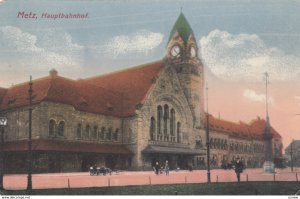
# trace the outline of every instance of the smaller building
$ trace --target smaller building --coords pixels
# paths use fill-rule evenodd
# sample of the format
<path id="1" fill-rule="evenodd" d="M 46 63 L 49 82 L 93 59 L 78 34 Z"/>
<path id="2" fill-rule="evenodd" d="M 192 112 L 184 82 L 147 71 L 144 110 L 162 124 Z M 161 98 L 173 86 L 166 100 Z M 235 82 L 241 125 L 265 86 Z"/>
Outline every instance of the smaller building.
<path id="1" fill-rule="evenodd" d="M 285 156 L 287 160 L 288 166 L 291 166 L 291 160 L 293 160 L 293 166 L 295 167 L 299 167 L 300 165 L 300 140 L 293 140 L 288 146 L 287 148 L 286 146 L 285 152 Z"/>

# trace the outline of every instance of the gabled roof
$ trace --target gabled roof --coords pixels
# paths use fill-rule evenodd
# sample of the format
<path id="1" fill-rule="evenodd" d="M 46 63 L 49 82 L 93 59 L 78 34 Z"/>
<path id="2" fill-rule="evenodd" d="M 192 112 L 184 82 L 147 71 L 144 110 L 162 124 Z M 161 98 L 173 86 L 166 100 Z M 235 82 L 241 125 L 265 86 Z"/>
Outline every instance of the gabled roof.
<path id="1" fill-rule="evenodd" d="M 178 33 L 186 44 L 189 38 L 191 34 L 192 35 L 193 35 L 193 31 L 183 13 L 181 13 L 174 25 L 172 29 L 169 37 L 168 42 L 169 44 L 169 42 L 172 38 L 175 33 L 178 32 Z"/>
<path id="2" fill-rule="evenodd" d="M 124 117 L 134 115 L 137 105 L 142 104 L 154 81 L 160 71 L 164 65 L 162 60 L 158 62 L 152 63 L 105 75 L 84 80 L 79 80 L 77 81 L 58 76 L 57 71 L 51 71 L 49 76 L 39 79 L 33 81 L 33 105 L 44 101 L 61 103 L 73 106 L 76 109 L 82 111 L 118 117 Z M 0 105 L 0 109 L 4 110 L 28 106 L 28 91 L 29 87 L 28 83 L 24 83 L 8 88 L 10 89 L 0 89 L 0 99 L 3 94 L 2 101 Z"/>
<path id="3" fill-rule="evenodd" d="M 258 118 L 257 119 L 250 122 L 249 124 L 241 122 L 237 123 L 232 122 L 216 118 L 211 115 L 209 115 L 209 128 L 213 130 L 225 133 L 235 137 L 248 138 L 263 139 L 263 134 L 265 130 L 265 124 L 266 124 L 265 120 Z M 271 128 L 271 133 L 273 134 L 274 138 L 281 138 L 280 134 L 272 127 Z"/>

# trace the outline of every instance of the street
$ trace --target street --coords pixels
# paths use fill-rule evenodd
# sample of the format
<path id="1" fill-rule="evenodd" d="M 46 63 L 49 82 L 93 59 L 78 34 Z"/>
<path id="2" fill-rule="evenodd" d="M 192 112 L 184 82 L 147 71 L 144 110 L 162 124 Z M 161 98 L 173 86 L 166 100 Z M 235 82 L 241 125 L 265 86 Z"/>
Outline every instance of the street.
<path id="1" fill-rule="evenodd" d="M 152 171 L 122 171 L 118 173 L 112 173 L 112 175 L 102 176 L 90 176 L 88 172 L 72 173 L 61 173 L 39 174 L 33 174 L 32 178 L 33 180 L 33 189 L 71 188 L 98 187 L 118 186 L 139 185 L 162 184 L 173 184 L 196 183 L 207 183 L 207 170 L 196 170 L 192 171 L 182 170 L 180 171 L 171 171 L 169 177 L 164 174 L 157 175 Z M 263 173 L 262 169 L 246 169 L 241 175 L 241 181 L 298 181 L 298 171 L 300 175 L 300 168 L 295 168 L 293 173 L 290 171 L 290 167 L 285 169 L 277 169 L 275 174 L 271 174 Z M 27 183 L 27 175 L 4 175 L 4 188 L 7 190 L 22 190 L 26 189 Z M 211 182 L 236 182 L 237 180 L 234 170 L 225 170 L 217 169 L 211 171 Z"/>

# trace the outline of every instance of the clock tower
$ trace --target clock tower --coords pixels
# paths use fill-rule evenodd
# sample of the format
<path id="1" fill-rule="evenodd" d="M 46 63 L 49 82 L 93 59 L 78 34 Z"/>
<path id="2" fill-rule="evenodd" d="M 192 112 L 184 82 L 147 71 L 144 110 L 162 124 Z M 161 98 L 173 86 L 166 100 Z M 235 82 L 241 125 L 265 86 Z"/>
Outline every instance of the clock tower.
<path id="1" fill-rule="evenodd" d="M 184 15 L 181 13 L 176 22 L 170 34 L 169 39 L 166 50 L 167 54 L 165 59 L 168 64 L 173 67 L 176 72 L 182 88 L 189 104 L 190 109 L 193 114 L 193 123 L 195 128 L 200 128 L 203 123 L 204 115 L 204 81 L 203 66 L 198 54 L 199 47 L 198 49 L 197 43 L 192 30 Z"/>

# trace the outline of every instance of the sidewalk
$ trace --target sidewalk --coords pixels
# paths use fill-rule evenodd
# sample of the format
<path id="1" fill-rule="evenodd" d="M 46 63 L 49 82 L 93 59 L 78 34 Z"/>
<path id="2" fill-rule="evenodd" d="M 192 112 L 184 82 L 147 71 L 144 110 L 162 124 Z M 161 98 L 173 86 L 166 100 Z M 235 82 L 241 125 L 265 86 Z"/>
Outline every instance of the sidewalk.
<path id="1" fill-rule="evenodd" d="M 164 175 L 166 174 L 155 175 L 153 171 L 138 171 L 134 172 L 126 171 L 118 173 L 114 173 L 108 176 L 90 176 L 88 172 L 80 173 L 62 173 L 40 174 L 33 174 L 32 177 L 33 189 L 71 188 L 100 187 L 120 186 L 139 185 L 168 184 L 202 183 L 207 183 L 207 170 L 195 170 L 193 171 L 178 171 L 180 172 L 171 171 L 169 176 Z M 298 172 L 291 173 L 289 169 L 277 170 L 275 174 L 269 174 L 263 173 L 262 169 L 246 169 L 241 175 L 241 181 L 298 181 Z M 8 190 L 24 190 L 27 186 L 27 175 L 4 175 L 4 188 Z M 233 170 L 218 170 L 211 170 L 211 182 L 236 182 L 236 176 Z M 300 177 L 300 171 L 299 173 L 299 179 Z"/>

